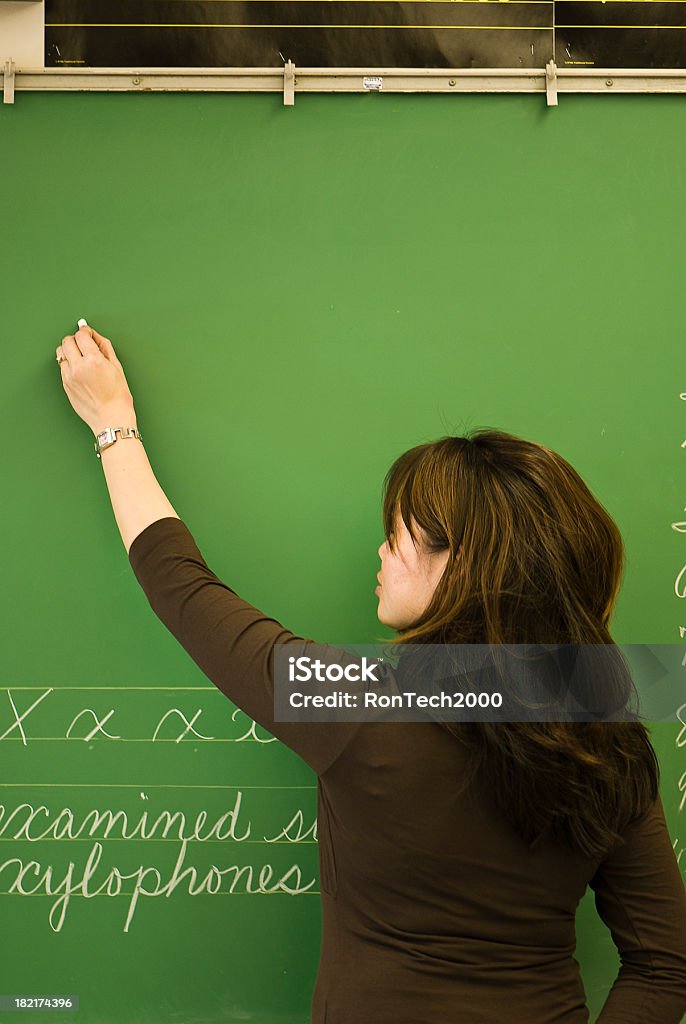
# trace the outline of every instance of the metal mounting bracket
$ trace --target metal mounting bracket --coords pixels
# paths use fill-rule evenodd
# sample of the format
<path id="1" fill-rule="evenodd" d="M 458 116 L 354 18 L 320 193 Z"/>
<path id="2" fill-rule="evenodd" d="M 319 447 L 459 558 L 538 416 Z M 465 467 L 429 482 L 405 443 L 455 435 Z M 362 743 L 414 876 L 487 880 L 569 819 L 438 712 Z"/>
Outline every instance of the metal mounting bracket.
<path id="1" fill-rule="evenodd" d="M 547 105 L 558 105 L 557 80 L 557 69 L 554 61 L 552 60 L 546 64 L 546 89 Z"/>
<path id="2" fill-rule="evenodd" d="M 5 63 L 3 77 L 3 102 L 6 104 L 14 104 L 15 70 L 15 66 L 14 61 L 10 58 Z"/>
<path id="3" fill-rule="evenodd" d="M 284 68 L 284 97 L 283 99 L 284 105 L 294 105 L 295 64 L 289 59 Z"/>

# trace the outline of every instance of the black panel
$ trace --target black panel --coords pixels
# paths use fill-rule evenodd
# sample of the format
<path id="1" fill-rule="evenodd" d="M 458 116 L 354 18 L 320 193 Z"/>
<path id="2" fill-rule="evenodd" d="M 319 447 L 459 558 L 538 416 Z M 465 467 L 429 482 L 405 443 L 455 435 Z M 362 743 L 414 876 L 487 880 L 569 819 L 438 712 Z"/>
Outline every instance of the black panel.
<path id="1" fill-rule="evenodd" d="M 401 67 L 426 68 L 542 67 L 552 56 L 552 3 L 469 2 L 377 3 L 325 0 L 321 2 L 250 0 L 243 2 L 146 2 L 102 0 L 46 0 L 46 66 L 139 67 L 282 67 L 289 58 L 299 67 Z"/>
<path id="2" fill-rule="evenodd" d="M 555 61 L 559 67 L 592 66 L 619 68 L 684 68 L 686 62 L 686 3 L 632 2 L 556 2 L 555 7 L 556 36 Z"/>
<path id="3" fill-rule="evenodd" d="M 419 3 L 369 2 L 362 0 L 240 0 L 210 2 L 113 0 L 46 0 L 45 66 L 138 67 L 282 67 L 289 58 L 299 67 L 428 68 L 541 68 L 553 57 L 559 67 L 682 68 L 686 65 L 686 3 L 633 2 L 530 2 L 451 0 Z"/>

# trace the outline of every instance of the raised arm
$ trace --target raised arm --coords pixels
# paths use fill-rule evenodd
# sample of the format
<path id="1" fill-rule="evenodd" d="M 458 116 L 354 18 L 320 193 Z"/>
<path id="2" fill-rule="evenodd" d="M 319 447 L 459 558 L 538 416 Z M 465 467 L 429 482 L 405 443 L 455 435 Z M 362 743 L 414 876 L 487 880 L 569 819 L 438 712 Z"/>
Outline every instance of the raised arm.
<path id="1" fill-rule="evenodd" d="M 90 327 L 82 327 L 73 335 L 65 336 L 56 350 L 65 391 L 74 410 L 93 431 L 94 437 L 107 427 L 137 427 L 137 422 L 133 399 L 121 364 L 110 341 Z M 164 517 L 179 517 L 156 479 L 142 443 L 138 438 L 120 438 L 101 453 L 101 461 L 117 523 L 127 554 L 135 537 L 153 522 Z"/>
<path id="2" fill-rule="evenodd" d="M 217 577 L 207 565 L 186 525 L 179 518 L 164 518 L 153 523 L 136 538 L 129 552 L 130 562 L 154 612 L 205 674 L 229 699 L 301 757 L 318 774 L 322 774 L 339 756 L 357 731 L 359 722 L 283 722 L 274 720 L 274 645 L 281 644 L 291 645 L 294 657 L 305 655 L 325 663 L 349 664 L 358 661 L 341 649 L 295 635 L 281 624 L 246 601 Z"/>
<path id="3" fill-rule="evenodd" d="M 358 661 L 343 650 L 297 636 L 240 597 L 208 568 L 189 530 L 180 519 L 156 479 L 140 439 L 120 439 L 101 453 L 102 464 L 116 520 L 132 567 L 154 612 L 207 676 L 235 704 L 295 752 L 318 774 L 323 773 L 337 758 L 357 730 L 359 722 L 274 722 L 274 644 L 293 644 L 294 655 L 346 664 Z M 96 435 L 108 426 L 136 426 L 133 399 L 110 341 L 88 327 L 64 338 L 56 354 L 65 357 L 60 364 L 64 386 L 72 406 Z"/>

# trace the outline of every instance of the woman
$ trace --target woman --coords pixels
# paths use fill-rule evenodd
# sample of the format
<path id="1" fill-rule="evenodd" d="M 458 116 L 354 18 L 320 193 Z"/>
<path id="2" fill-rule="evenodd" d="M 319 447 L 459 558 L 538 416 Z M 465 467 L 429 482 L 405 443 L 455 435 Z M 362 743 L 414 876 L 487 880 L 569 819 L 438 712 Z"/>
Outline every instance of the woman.
<path id="1" fill-rule="evenodd" d="M 243 600 L 213 574 L 154 477 L 139 437 L 121 437 L 100 453 L 114 512 L 134 572 L 156 613 L 219 690 L 303 758 L 317 774 L 322 946 L 312 1006 L 313 1024 L 493 1024 L 585 1024 L 589 1017 L 575 953 L 574 912 L 588 885 L 592 887 L 599 915 L 610 929 L 623 963 L 597 1022 L 604 1024 L 679 1024 L 686 1009 L 686 896 L 659 799 L 657 759 L 642 723 L 274 722 L 272 647 L 285 642 L 313 657 L 341 652 L 294 634 Z M 613 643 L 607 629 L 622 575 L 622 544 L 616 526 L 568 463 L 549 449 L 499 432 L 479 432 L 471 438 L 448 438 L 412 449 L 397 460 L 385 481 L 379 620 L 399 632 L 399 643 Z M 97 436 L 108 427 L 136 427 L 133 399 L 110 340 L 84 327 L 57 348 L 64 388 L 74 409 Z"/>

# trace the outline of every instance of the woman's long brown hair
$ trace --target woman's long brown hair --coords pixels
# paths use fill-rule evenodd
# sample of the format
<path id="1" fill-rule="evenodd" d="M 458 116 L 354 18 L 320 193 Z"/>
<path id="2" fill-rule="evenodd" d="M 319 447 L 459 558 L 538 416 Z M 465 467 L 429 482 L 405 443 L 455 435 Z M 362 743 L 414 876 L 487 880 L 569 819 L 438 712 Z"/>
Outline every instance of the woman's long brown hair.
<path id="1" fill-rule="evenodd" d="M 624 571 L 624 547 L 617 524 L 564 457 L 544 446 L 495 429 L 479 428 L 463 436 L 447 436 L 405 451 L 389 469 L 383 484 L 383 528 L 392 550 L 398 511 L 415 543 L 430 551 L 450 550 L 449 560 L 424 615 L 394 638 L 391 644 L 615 644 L 608 629 Z M 470 749 L 467 786 L 479 772 L 500 809 L 520 835 L 531 845 L 547 830 L 580 854 L 600 859 L 620 838 L 624 828 L 649 808 L 659 793 L 660 767 L 645 725 L 641 721 L 482 722 L 440 722 Z"/>

